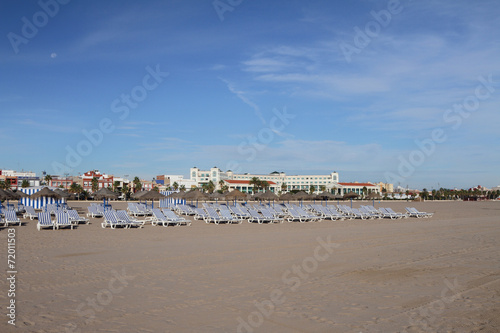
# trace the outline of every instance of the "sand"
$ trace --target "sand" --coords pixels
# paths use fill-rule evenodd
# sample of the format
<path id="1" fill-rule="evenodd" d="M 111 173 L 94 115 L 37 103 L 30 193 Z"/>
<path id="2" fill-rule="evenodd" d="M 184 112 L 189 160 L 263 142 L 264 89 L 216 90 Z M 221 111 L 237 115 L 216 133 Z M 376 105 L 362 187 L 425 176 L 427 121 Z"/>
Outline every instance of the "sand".
<path id="1" fill-rule="evenodd" d="M 81 225 L 75 230 L 36 230 L 36 221 L 28 221 L 24 226 L 15 226 L 16 250 L 16 327 L 8 324 L 9 285 L 6 272 L 0 282 L 0 301 L 2 308 L 0 332 L 357 332 L 500 332 L 500 202 L 423 202 L 410 204 L 421 210 L 435 212 L 432 219 L 326 221 L 305 223 L 217 225 L 196 221 L 190 226 L 166 227 L 148 225 L 141 229 L 101 229 L 100 219 L 93 219 L 90 225 Z M 7 271 L 7 250 L 8 230 L 4 227 L 0 232 L 2 272 Z M 388 206 L 402 213 L 407 202 L 376 202 L 375 206 Z M 87 203 L 71 202 L 83 211 Z M 125 203 L 113 204 L 118 208 Z"/>

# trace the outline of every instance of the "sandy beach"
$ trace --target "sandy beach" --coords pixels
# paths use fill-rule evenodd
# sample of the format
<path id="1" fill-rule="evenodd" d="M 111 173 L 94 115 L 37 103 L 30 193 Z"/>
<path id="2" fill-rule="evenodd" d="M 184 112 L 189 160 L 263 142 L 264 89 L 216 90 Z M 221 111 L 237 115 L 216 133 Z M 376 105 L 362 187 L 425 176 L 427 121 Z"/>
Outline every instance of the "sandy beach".
<path id="1" fill-rule="evenodd" d="M 500 326 L 500 202 L 417 202 L 409 204 L 423 211 L 436 212 L 431 219 L 321 221 L 304 223 L 217 225 L 194 221 L 191 226 L 166 227 L 146 225 L 143 229 L 101 229 L 101 219 L 92 219 L 90 226 L 81 224 L 74 230 L 36 230 L 36 220 L 14 227 L 16 240 L 15 327 L 8 324 L 9 286 L 6 272 L 0 283 L 2 311 L 0 332 L 357 332 L 499 332 Z M 8 228 L 0 230 L 2 272 L 7 270 Z M 390 207 L 402 213 L 407 202 L 376 202 L 375 207 Z M 88 202 L 71 202 L 70 205 L 85 213 Z M 115 208 L 126 208 L 125 202 L 112 203 Z"/>

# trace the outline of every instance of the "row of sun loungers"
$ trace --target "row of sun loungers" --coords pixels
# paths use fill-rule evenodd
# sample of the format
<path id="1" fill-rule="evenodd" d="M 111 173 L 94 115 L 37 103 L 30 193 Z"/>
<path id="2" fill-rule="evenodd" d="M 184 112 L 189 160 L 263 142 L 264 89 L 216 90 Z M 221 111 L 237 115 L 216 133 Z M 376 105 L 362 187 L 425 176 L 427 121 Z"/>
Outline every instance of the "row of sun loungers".
<path id="1" fill-rule="evenodd" d="M 118 227 L 128 228 L 135 227 L 142 228 L 148 221 L 154 226 L 168 226 L 191 225 L 191 220 L 180 215 L 192 216 L 196 220 L 202 220 L 207 223 L 222 224 L 239 224 L 246 220 L 250 223 L 267 224 L 289 222 L 298 222 L 303 223 L 312 221 L 329 220 L 335 221 L 349 219 L 380 219 L 384 218 L 399 219 L 412 217 L 419 218 L 427 218 L 432 217 L 433 213 L 422 212 L 413 207 L 406 207 L 406 213 L 396 212 L 390 208 L 381 207 L 377 209 L 372 206 L 362 206 L 358 208 L 352 208 L 346 205 L 326 206 L 315 204 L 301 206 L 287 203 L 283 205 L 269 206 L 261 203 L 244 205 L 238 203 L 234 205 L 229 205 L 214 203 L 203 203 L 202 208 L 197 208 L 187 205 L 180 205 L 173 207 L 176 211 L 166 208 L 148 209 L 143 203 L 129 203 L 127 210 L 115 210 L 106 208 L 101 204 L 91 204 L 88 208 L 88 217 L 96 218 L 103 217 L 102 227 L 114 229 Z M 32 220 L 38 218 L 37 229 L 48 228 L 58 229 L 64 227 L 72 228 L 80 223 L 89 223 L 89 219 L 81 216 L 74 210 L 51 206 L 41 213 L 36 213 L 32 207 L 26 205 L 23 218 Z M 2 221 L 4 225 L 21 225 L 21 220 L 16 216 L 16 211 L 11 208 L 3 211 L 5 216 Z M 53 221 L 51 214 L 56 215 Z M 142 216 L 141 220 L 136 218 Z"/>
<path id="2" fill-rule="evenodd" d="M 71 229 L 79 223 L 69 217 L 71 216 L 66 212 L 57 212 L 55 216 L 55 220 L 52 220 L 51 212 L 38 212 L 38 218 L 37 229 L 40 230 L 43 228 L 51 228 L 54 230 L 67 227 Z"/>

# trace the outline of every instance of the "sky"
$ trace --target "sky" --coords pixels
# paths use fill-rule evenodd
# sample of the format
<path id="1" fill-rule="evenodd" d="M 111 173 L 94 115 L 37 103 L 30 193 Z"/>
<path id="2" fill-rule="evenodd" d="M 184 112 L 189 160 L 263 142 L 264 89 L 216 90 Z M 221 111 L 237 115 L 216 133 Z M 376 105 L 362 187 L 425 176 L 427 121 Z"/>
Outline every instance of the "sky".
<path id="1" fill-rule="evenodd" d="M 0 168 L 76 176 L 94 168 L 106 173 L 150 180 L 158 174 L 188 175 L 193 165 L 205 171 L 217 165 L 221 170 L 262 174 L 280 171 L 290 174 L 328 174 L 336 170 L 343 182 L 388 182 L 410 188 L 468 188 L 480 184 L 487 187 L 500 185 L 500 4 L 497 0 L 459 1 L 277 0 L 102 1 L 54 0 L 26 1 L 5 0 L 0 3 Z"/>

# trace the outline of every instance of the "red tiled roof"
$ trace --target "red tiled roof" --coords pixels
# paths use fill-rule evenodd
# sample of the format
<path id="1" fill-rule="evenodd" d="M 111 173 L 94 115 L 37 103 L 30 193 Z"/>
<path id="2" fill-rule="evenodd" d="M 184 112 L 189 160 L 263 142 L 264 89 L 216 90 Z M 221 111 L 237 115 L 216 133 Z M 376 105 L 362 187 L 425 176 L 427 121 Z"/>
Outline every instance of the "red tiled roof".
<path id="1" fill-rule="evenodd" d="M 242 184 L 249 185 L 250 181 L 248 180 L 223 180 L 226 182 L 230 184 Z M 276 183 L 271 181 L 266 181 L 271 185 L 276 185 Z"/>
<path id="2" fill-rule="evenodd" d="M 365 183 L 337 183 L 343 186 L 358 186 L 365 187 L 363 186 L 370 187 L 376 187 L 376 185 L 375 184 Z"/>

